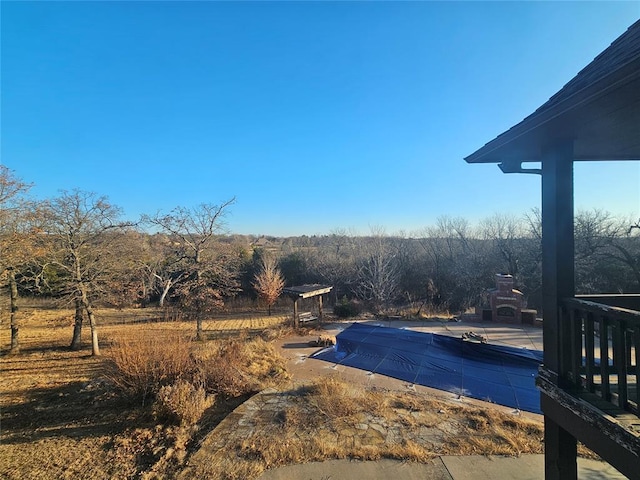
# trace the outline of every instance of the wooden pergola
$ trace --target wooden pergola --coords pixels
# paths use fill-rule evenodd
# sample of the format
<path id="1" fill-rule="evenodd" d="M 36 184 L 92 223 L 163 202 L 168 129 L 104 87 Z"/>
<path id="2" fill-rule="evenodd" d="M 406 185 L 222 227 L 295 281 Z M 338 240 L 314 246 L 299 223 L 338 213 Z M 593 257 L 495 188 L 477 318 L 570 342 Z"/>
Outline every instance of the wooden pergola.
<path id="1" fill-rule="evenodd" d="M 541 367 L 538 379 L 545 424 L 545 479 L 572 480 L 577 478 L 577 441 L 582 442 L 629 478 L 640 479 L 640 392 L 640 295 L 610 295 L 576 296 L 574 281 L 574 235 L 573 166 L 575 161 L 640 160 L 640 20 L 634 24 L 557 93 L 531 115 L 466 158 L 468 163 L 497 163 L 504 173 L 534 173 L 542 176 L 543 322 L 544 363 Z M 541 162 L 541 168 L 523 168 L 523 162 Z"/>
<path id="2" fill-rule="evenodd" d="M 298 307 L 298 303 L 301 299 L 316 298 L 318 313 L 318 318 L 321 322 L 323 318 L 323 302 L 322 295 L 329 293 L 333 287 L 331 286 L 315 284 L 306 284 L 306 285 L 286 287 L 283 290 L 283 294 L 290 296 L 293 300 L 293 317 L 294 327 L 298 329 L 300 322 L 300 316 Z"/>

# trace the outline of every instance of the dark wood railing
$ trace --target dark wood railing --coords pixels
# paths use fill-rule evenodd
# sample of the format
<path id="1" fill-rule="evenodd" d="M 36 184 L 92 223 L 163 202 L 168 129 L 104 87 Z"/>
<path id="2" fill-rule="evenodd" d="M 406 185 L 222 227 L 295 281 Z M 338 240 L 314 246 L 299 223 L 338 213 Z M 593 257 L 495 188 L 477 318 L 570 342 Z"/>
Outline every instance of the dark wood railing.
<path id="1" fill-rule="evenodd" d="M 577 298 L 564 299 L 562 308 L 563 322 L 568 322 L 571 328 L 564 330 L 570 337 L 561 339 L 561 348 L 570 348 L 570 354 L 570 365 L 565 366 L 566 378 L 576 390 L 596 395 L 601 402 L 633 414 L 639 417 L 640 393 L 638 387 L 640 380 L 640 311 L 611 306 Z"/>

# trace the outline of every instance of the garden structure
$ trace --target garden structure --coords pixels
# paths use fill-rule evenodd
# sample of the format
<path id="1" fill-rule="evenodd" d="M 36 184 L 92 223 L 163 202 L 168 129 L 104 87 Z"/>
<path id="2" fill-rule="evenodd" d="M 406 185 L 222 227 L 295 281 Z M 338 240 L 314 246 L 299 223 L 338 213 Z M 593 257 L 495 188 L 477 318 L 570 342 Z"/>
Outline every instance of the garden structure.
<path id="1" fill-rule="evenodd" d="M 314 320 L 322 321 L 323 317 L 323 302 L 322 295 L 329 293 L 333 287 L 324 285 L 314 284 L 308 284 L 304 285 L 287 287 L 283 289 L 283 293 L 293 299 L 293 323 L 295 328 L 298 328 L 300 324 Z M 312 312 L 299 312 L 299 302 L 312 298 L 316 300 L 317 312 L 317 316 Z"/>
<path id="2" fill-rule="evenodd" d="M 544 359 L 537 379 L 545 425 L 545 478 L 552 480 L 577 479 L 576 453 L 579 440 L 629 478 L 640 479 L 640 394 L 638 388 L 640 373 L 640 295 L 610 295 L 576 296 L 574 282 L 574 231 L 573 168 L 576 161 L 640 161 L 640 21 L 637 21 L 558 92 L 528 117 L 466 158 L 468 163 L 497 163 L 504 173 L 532 173 L 542 175 L 543 331 Z M 523 162 L 539 162 L 542 168 L 522 168 Z"/>

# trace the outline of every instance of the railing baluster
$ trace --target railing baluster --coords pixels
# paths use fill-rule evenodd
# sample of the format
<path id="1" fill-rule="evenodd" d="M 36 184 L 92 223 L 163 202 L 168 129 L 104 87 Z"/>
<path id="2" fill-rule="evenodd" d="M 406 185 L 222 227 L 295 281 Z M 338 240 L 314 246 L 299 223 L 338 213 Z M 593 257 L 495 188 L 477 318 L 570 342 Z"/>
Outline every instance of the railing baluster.
<path id="1" fill-rule="evenodd" d="M 618 406 L 623 409 L 627 408 L 628 391 L 627 390 L 627 370 L 626 335 L 626 330 L 624 322 L 620 321 L 615 321 L 613 324 L 613 343 L 614 373 L 617 378 L 617 382 Z"/>
<path id="2" fill-rule="evenodd" d="M 587 391 L 597 394 L 604 400 L 628 412 L 640 415 L 640 316 L 640 311 L 627 309 L 600 304 L 571 297 L 563 302 L 564 333 L 572 338 L 562 337 L 561 347 L 569 364 L 565 366 L 565 375 L 577 386 L 581 384 Z"/>
<path id="3" fill-rule="evenodd" d="M 600 352 L 600 360 L 601 388 L 601 395 L 604 400 L 611 402 L 609 376 L 609 362 L 608 358 L 609 342 L 609 334 L 608 321 L 605 316 L 599 316 Z"/>
<path id="4" fill-rule="evenodd" d="M 580 368 L 582 364 L 582 323 L 581 312 L 573 308 L 565 308 L 564 310 L 568 315 L 570 323 L 570 327 L 571 357 L 570 373 L 571 379 L 577 389 L 582 389 L 582 384 Z"/>
<path id="5" fill-rule="evenodd" d="M 586 387 L 588 391 L 593 393 L 595 391 L 594 386 L 594 371 L 595 359 L 594 354 L 595 344 L 594 339 L 595 335 L 594 328 L 594 315 L 590 312 L 586 313 L 585 328 L 585 365 Z"/>
<path id="6" fill-rule="evenodd" d="M 636 413 L 640 412 L 640 328 L 636 327 L 633 331 L 633 336 L 635 355 L 635 365 L 634 369 L 635 373 L 635 391 Z"/>
<path id="7" fill-rule="evenodd" d="M 625 348 L 627 370 L 628 374 L 632 374 L 633 370 L 632 367 L 633 363 L 633 359 L 632 346 L 634 345 L 633 336 L 633 330 L 628 327 L 625 331 L 625 340 L 626 350 Z"/>

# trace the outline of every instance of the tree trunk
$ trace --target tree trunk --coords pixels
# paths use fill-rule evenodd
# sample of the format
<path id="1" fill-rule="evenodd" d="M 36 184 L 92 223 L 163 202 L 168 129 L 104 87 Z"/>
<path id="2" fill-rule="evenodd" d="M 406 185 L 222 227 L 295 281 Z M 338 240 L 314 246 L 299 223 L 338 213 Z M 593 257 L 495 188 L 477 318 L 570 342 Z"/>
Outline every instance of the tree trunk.
<path id="1" fill-rule="evenodd" d="M 91 331 L 92 347 L 92 356 L 100 356 L 100 351 L 99 347 L 98 338 L 97 328 L 93 311 L 89 305 L 87 309 Z"/>
<path id="2" fill-rule="evenodd" d="M 91 333 L 92 356 L 100 356 L 100 351 L 99 347 L 96 321 L 94 313 L 93 308 L 89 300 L 83 283 L 80 283 L 79 287 L 81 294 L 81 301 L 84 308 L 88 316 Z"/>
<path id="3" fill-rule="evenodd" d="M 18 304 L 17 306 L 18 296 L 17 283 L 15 277 L 15 273 L 13 269 L 9 269 L 10 295 L 10 315 L 11 337 L 11 342 L 10 353 L 19 353 L 19 329 L 17 316 L 18 310 Z"/>
<path id="4" fill-rule="evenodd" d="M 164 287 L 162 293 L 159 300 L 159 306 L 161 309 L 164 305 L 164 302 L 167 295 L 173 283 L 171 279 L 169 279 L 165 282 Z"/>
<path id="5" fill-rule="evenodd" d="M 197 324 L 196 340 L 201 341 L 199 340 L 203 340 L 202 318 L 201 318 L 200 314 L 197 314 L 196 322 Z"/>
<path id="6" fill-rule="evenodd" d="M 80 297 L 75 297 L 75 307 L 74 328 L 72 340 L 70 347 L 73 350 L 78 350 L 81 348 L 82 340 L 82 327 L 84 318 L 83 305 Z"/>

